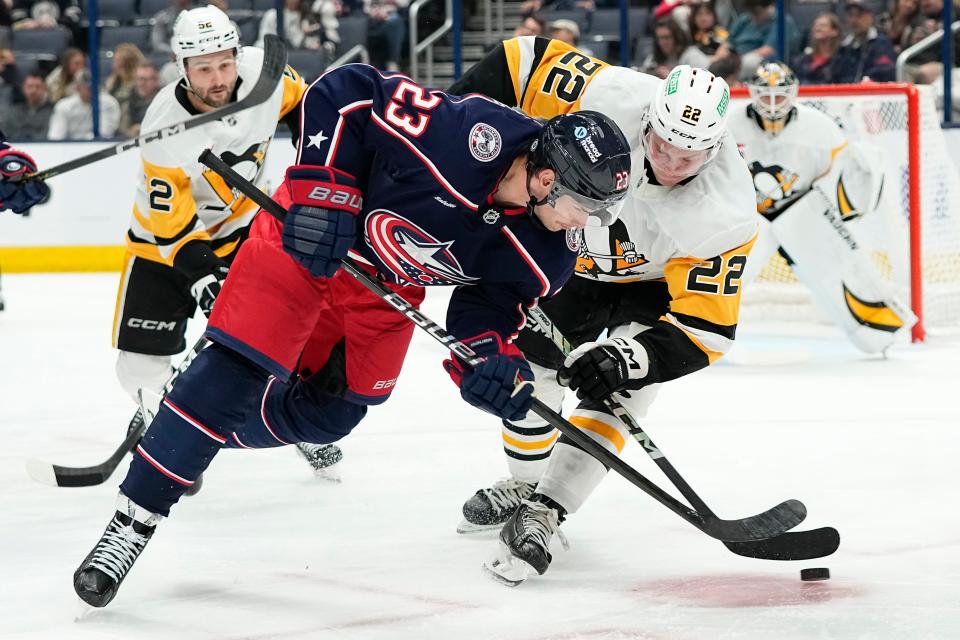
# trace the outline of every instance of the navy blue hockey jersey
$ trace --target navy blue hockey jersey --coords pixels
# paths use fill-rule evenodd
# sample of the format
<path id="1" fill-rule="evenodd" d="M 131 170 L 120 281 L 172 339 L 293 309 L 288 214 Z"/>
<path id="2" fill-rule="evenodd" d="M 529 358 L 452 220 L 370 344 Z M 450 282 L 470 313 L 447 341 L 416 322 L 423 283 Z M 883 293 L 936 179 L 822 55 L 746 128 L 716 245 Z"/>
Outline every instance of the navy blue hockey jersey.
<path id="1" fill-rule="evenodd" d="M 527 149 L 541 126 L 538 122 L 495 101 L 478 95 L 456 97 L 423 88 L 404 75 L 384 73 L 366 65 L 351 64 L 329 71 L 309 87 L 303 98 L 298 164 L 331 166 L 355 176 L 363 195 L 363 208 L 357 218 L 357 240 L 350 256 L 373 265 L 389 281 L 411 286 L 457 286 L 448 308 L 447 329 L 462 339 L 490 329 L 510 340 L 524 323 L 523 307 L 556 293 L 570 276 L 575 263 L 577 233 L 549 232 L 522 209 L 494 207 L 492 194 L 514 159 Z"/>

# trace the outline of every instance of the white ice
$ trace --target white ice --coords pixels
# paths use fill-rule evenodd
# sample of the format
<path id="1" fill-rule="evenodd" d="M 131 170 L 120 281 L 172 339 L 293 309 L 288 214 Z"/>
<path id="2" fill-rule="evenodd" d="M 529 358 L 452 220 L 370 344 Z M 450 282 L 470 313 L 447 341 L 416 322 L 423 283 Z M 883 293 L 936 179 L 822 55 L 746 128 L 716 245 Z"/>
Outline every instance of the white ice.
<path id="1" fill-rule="evenodd" d="M 0 316 L 0 639 L 365 639 L 499 638 L 511 640 L 638 639 L 960 638 L 960 517 L 957 506 L 960 411 L 960 344 L 946 340 L 897 347 L 887 360 L 860 355 L 830 328 L 777 336 L 764 326 L 742 326 L 737 346 L 724 363 L 665 386 L 646 424 L 654 440 L 722 517 L 746 516 L 792 496 L 804 500 L 810 512 L 804 527 L 835 525 L 844 539 L 836 555 L 817 561 L 782 563 L 741 558 L 695 530 L 619 477 L 610 476 L 584 508 L 563 524 L 573 548 L 555 549 L 550 571 L 511 590 L 483 575 L 480 562 L 495 551 L 495 534 L 456 535 L 460 506 L 470 494 L 504 474 L 498 422 L 463 403 L 440 365 L 444 350 L 418 331 L 396 393 L 344 441 L 343 483 L 318 483 L 292 450 L 226 451 L 216 458 L 200 495 L 182 501 L 159 529 L 111 606 L 82 615 L 71 585 L 72 573 L 106 526 L 126 463 L 104 486 L 82 489 L 44 487 L 27 478 L 23 460 L 34 456 L 63 464 L 90 465 L 104 458 L 120 441 L 134 408 L 115 382 L 110 337 L 116 274 L 3 276 L 7 309 Z M 642 472 L 667 484 L 639 447 L 631 446 L 624 457 Z M 801 583 L 800 568 L 829 566 L 833 577 L 827 582 Z M 424 310 L 442 322 L 445 295 L 430 296 Z"/>

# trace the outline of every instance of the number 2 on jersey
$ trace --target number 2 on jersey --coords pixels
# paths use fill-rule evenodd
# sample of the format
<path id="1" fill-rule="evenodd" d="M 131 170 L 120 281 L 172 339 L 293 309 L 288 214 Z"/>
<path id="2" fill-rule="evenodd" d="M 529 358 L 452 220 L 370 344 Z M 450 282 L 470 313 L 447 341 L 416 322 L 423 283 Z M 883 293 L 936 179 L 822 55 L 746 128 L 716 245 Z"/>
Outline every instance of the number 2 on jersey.
<path id="1" fill-rule="evenodd" d="M 729 257 L 725 262 L 723 256 L 715 256 L 704 263 L 693 267 L 689 270 L 687 280 L 687 291 L 713 294 L 734 295 L 739 291 L 743 271 L 745 267 L 747 258 L 742 254 L 736 254 Z"/>
<path id="2" fill-rule="evenodd" d="M 405 103 L 404 97 L 408 92 L 411 96 L 411 104 L 418 110 L 429 111 L 438 106 L 442 99 L 438 96 L 429 94 L 420 86 L 404 80 L 400 82 L 393 94 L 392 98 L 385 111 L 385 118 L 387 122 L 415 137 L 419 137 L 425 130 L 431 117 L 424 113 L 419 113 L 415 116 L 400 112 L 401 109 L 412 110 Z"/>
<path id="3" fill-rule="evenodd" d="M 563 101 L 570 103 L 576 102 L 580 97 L 588 81 L 587 79 L 602 67 L 602 63 L 593 61 L 586 55 L 575 52 L 569 52 L 562 57 L 557 64 L 548 73 L 541 88 L 541 92 L 552 95 Z"/>

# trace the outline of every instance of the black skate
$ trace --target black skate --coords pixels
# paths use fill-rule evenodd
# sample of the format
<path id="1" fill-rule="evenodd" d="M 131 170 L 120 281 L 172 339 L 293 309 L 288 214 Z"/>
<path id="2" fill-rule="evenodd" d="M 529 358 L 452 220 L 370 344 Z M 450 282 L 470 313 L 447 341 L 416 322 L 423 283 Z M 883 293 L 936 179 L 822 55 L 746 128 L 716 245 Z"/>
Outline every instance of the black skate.
<path id="1" fill-rule="evenodd" d="M 470 533 L 500 528 L 515 511 L 522 501 L 530 496 L 535 491 L 536 483 L 523 482 L 511 478 L 496 482 L 492 487 L 478 490 L 472 497 L 465 502 L 462 508 L 464 519 L 457 527 L 457 533 Z"/>
<path id="2" fill-rule="evenodd" d="M 312 468 L 315 476 L 338 484 L 341 480 L 338 464 L 343 458 L 342 450 L 336 444 L 322 444 L 296 443 L 295 447 L 298 453 Z"/>
<path id="3" fill-rule="evenodd" d="M 115 597 L 120 585 L 154 533 L 155 527 L 163 517 L 141 508 L 121 493 L 118 497 L 117 510 L 101 538 L 75 572 L 73 580 L 75 591 L 82 600 L 93 607 L 104 607 Z"/>
<path id="4" fill-rule="evenodd" d="M 485 563 L 484 568 L 497 580 L 509 586 L 517 586 L 534 572 L 541 575 L 546 572 L 552 560 L 549 547 L 553 534 L 557 534 L 564 548 L 569 548 L 567 540 L 559 529 L 560 523 L 564 520 L 565 512 L 555 501 L 539 494 L 534 494 L 530 500 L 523 500 L 520 506 L 513 514 L 501 530 L 499 552 L 494 559 Z"/>

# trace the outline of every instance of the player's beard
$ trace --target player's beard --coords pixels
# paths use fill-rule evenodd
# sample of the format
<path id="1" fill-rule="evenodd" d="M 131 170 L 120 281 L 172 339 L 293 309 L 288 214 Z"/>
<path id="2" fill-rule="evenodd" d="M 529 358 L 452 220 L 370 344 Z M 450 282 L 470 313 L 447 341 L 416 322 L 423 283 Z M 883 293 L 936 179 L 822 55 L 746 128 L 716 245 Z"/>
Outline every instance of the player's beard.
<path id="1" fill-rule="evenodd" d="M 194 88 L 193 93 L 205 104 L 214 108 L 219 108 L 224 106 L 230 101 L 235 89 L 236 84 L 235 82 L 230 85 L 219 85 L 211 87 L 202 92 L 198 91 Z"/>

